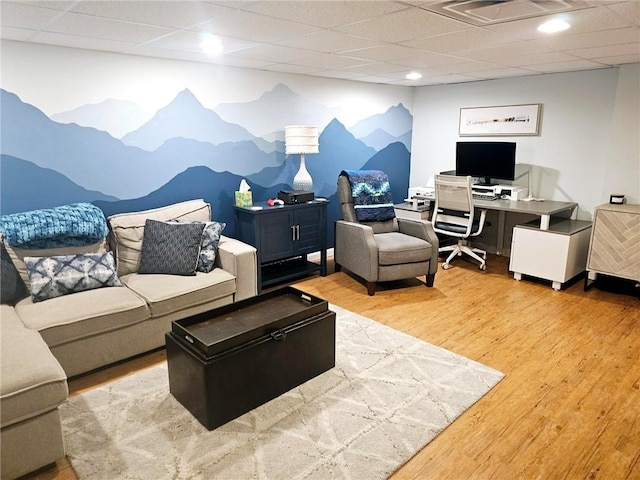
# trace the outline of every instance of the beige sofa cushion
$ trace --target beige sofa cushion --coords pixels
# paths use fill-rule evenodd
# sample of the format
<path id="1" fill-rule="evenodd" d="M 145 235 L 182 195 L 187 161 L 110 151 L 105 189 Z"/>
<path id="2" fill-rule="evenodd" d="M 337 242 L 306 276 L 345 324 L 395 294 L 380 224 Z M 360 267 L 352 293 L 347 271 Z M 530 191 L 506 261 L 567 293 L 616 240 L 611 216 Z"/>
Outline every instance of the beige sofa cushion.
<path id="1" fill-rule="evenodd" d="M 0 338 L 0 346 L 2 353 L 2 361 L 0 365 L 0 415 L 2 428 L 29 418 L 35 417 L 56 408 L 67 398 L 68 392 L 65 373 L 38 332 L 25 328 L 11 306 L 1 305 L 0 316 L 1 325 Z"/>
<path id="2" fill-rule="evenodd" d="M 236 291 L 236 281 L 234 276 L 221 268 L 214 268 L 210 273 L 197 272 L 195 276 L 184 276 L 153 274 L 140 274 L 134 273 L 121 277 L 121 281 L 129 288 L 135 292 L 147 302 L 153 317 L 164 316 L 188 308 L 208 303 L 224 297 L 232 296 Z"/>
<path id="3" fill-rule="evenodd" d="M 35 303 L 29 298 L 20 301 L 15 307 L 17 313 L 27 327 L 40 333 L 50 348 L 83 338 L 118 329 L 138 323 L 150 318 L 150 312 L 144 300 L 125 287 L 109 287 L 66 295 Z"/>
<path id="4" fill-rule="evenodd" d="M 211 220 L 211 208 L 209 204 L 200 199 L 178 203 L 168 206 L 144 211 L 118 214 L 107 217 L 111 236 L 111 246 L 116 259 L 117 273 L 121 276 L 137 272 L 140 260 L 144 231 L 144 226 L 147 219 L 162 221 L 168 221 L 174 219 L 178 219 L 182 221 L 194 221 L 205 222 Z"/>

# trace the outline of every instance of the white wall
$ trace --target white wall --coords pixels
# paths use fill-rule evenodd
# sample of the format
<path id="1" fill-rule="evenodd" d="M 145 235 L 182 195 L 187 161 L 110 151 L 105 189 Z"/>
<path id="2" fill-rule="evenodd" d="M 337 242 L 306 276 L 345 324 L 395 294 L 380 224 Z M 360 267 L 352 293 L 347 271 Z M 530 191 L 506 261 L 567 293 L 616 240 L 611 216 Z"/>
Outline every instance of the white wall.
<path id="1" fill-rule="evenodd" d="M 628 203 L 640 203 L 640 64 L 632 64 L 617 68 L 496 80 L 452 85 L 415 88 L 413 107 L 414 121 L 410 186 L 424 185 L 432 174 L 455 168 L 455 145 L 457 140 L 505 140 L 517 142 L 517 162 L 532 165 L 533 194 L 537 197 L 561 201 L 574 201 L 579 203 L 579 218 L 591 219 L 594 207 L 608 201 L 610 193 L 618 192 L 626 195 Z M 539 136 L 500 137 L 458 137 L 459 110 L 464 107 L 508 105 L 542 103 L 541 131 Z"/>

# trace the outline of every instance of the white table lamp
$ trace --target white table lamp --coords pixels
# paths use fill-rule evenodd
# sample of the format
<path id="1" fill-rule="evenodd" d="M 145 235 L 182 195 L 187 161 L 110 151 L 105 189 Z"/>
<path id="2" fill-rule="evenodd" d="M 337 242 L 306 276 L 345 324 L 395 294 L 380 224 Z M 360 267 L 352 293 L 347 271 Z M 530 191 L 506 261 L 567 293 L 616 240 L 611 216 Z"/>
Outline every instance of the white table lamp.
<path id="1" fill-rule="evenodd" d="M 293 126 L 285 126 L 285 140 L 286 154 L 301 154 L 300 167 L 293 180 L 293 186 L 294 190 L 300 190 L 313 191 L 313 186 L 312 178 L 306 168 L 305 161 L 305 154 L 312 154 L 319 153 L 318 132 L 318 127 L 312 126 L 295 125 Z"/>

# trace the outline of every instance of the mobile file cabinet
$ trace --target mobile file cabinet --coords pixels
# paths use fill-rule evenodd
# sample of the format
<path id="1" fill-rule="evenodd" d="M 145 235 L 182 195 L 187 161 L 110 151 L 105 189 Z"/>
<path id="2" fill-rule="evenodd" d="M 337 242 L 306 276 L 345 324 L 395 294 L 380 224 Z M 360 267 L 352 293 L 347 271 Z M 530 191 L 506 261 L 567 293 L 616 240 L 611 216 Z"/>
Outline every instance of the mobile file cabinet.
<path id="1" fill-rule="evenodd" d="M 564 283 L 585 271 L 592 225 L 591 221 L 559 219 L 551 222 L 548 230 L 540 230 L 538 221 L 534 221 L 514 227 L 513 232 L 509 270 L 513 272 L 515 280 L 521 280 L 523 275 L 527 275 L 551 281 L 553 290 L 560 290 Z"/>

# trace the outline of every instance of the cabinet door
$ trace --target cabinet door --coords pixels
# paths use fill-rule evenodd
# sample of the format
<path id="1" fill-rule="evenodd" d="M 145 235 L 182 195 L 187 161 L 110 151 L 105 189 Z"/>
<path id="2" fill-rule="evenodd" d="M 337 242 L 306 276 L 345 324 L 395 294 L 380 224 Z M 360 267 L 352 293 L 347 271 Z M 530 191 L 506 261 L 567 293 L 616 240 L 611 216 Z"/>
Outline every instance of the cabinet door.
<path id="1" fill-rule="evenodd" d="M 631 279 L 640 279 L 640 214 L 624 211 L 616 211 L 598 208 L 596 212 L 588 264 L 589 270 Z"/>
<path id="2" fill-rule="evenodd" d="M 325 248 L 326 240 L 326 230 L 325 209 L 322 207 L 306 208 L 295 211 L 294 224 L 298 230 L 296 240 L 294 246 L 296 254 L 301 254 L 314 252 Z"/>
<path id="3" fill-rule="evenodd" d="M 296 233 L 294 228 L 293 213 L 291 210 L 282 210 L 284 211 L 271 212 L 259 216 L 260 226 L 260 255 L 262 263 L 279 260 L 289 257 L 294 256 L 294 241 Z"/>

